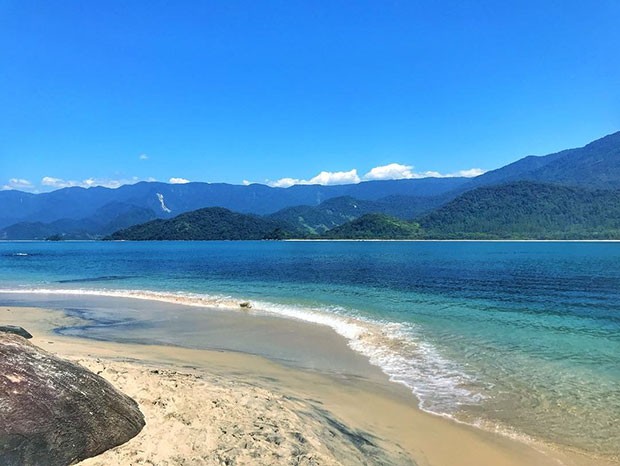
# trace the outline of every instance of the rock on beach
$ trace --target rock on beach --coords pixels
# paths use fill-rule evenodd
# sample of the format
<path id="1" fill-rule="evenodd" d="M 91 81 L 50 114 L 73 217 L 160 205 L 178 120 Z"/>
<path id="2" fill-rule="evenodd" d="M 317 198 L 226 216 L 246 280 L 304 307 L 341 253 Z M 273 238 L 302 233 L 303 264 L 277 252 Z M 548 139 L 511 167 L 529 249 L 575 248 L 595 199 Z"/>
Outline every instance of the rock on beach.
<path id="1" fill-rule="evenodd" d="M 0 332 L 0 464 L 7 466 L 45 465 L 50 466 L 73 464 L 126 442 L 140 432 L 146 422 L 136 402 L 116 389 L 101 377 L 76 364 L 59 358 L 35 346 L 19 335 Z"/>

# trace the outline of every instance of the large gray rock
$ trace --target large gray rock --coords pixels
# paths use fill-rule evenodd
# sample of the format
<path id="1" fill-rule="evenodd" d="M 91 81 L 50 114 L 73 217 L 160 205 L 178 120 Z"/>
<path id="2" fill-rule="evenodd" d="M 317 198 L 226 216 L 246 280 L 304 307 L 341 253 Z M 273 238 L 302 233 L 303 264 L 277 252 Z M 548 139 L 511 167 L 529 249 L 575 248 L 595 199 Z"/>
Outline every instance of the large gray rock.
<path id="1" fill-rule="evenodd" d="M 3 333 L 10 333 L 18 335 L 23 337 L 27 339 L 31 339 L 33 337 L 32 336 L 28 331 L 23 328 L 19 326 L 7 325 L 3 325 L 1 326 L 0 327 L 0 332 Z"/>
<path id="2" fill-rule="evenodd" d="M 0 333 L 0 464 L 4 466 L 20 465 L 42 465 L 51 466 L 72 464 L 89 457 L 95 456 L 113 447 L 124 443 L 139 433 L 144 425 L 144 418 L 135 401 L 118 391 L 105 380 L 80 366 L 61 359 L 33 345 L 19 335 Z"/>

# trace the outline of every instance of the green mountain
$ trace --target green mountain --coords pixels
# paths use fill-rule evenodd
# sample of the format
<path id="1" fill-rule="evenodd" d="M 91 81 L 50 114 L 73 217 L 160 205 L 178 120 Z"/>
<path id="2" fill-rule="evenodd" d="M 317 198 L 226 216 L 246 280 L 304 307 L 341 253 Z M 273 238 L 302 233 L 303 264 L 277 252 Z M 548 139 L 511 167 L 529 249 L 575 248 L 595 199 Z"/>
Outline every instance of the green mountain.
<path id="1" fill-rule="evenodd" d="M 4 229 L 0 230 L 0 239 L 5 240 L 12 240 L 16 239 L 23 240 L 44 240 L 50 237 L 56 236 L 63 239 L 73 240 L 96 239 L 90 232 L 98 226 L 88 222 L 81 222 L 73 220 L 59 220 L 51 223 L 33 222 L 20 222 Z"/>
<path id="2" fill-rule="evenodd" d="M 267 217 L 283 222 L 289 225 L 291 229 L 300 233 L 312 235 L 322 234 L 331 229 L 369 213 L 381 213 L 405 220 L 411 219 L 429 211 L 445 202 L 443 198 L 437 197 L 428 197 L 424 198 L 408 196 L 401 196 L 393 195 L 375 201 L 355 199 L 349 196 L 338 197 L 325 201 L 317 206 L 297 206 L 283 209 Z"/>
<path id="3" fill-rule="evenodd" d="M 57 235 L 64 238 L 99 238 L 116 230 L 157 218 L 168 219 L 180 214 L 207 207 L 222 207 L 249 214 L 270 216 L 268 220 L 281 222 L 298 235 L 317 235 L 369 213 L 381 213 L 405 220 L 419 217 L 474 189 L 523 181 L 554 184 L 592 189 L 620 189 L 620 131 L 592 142 L 581 148 L 571 149 L 544 156 L 529 156 L 503 167 L 472 179 L 458 178 L 435 178 L 369 181 L 356 184 L 331 186 L 311 185 L 298 185 L 287 188 L 275 188 L 257 184 L 241 186 L 218 183 L 191 183 L 176 185 L 154 182 L 144 182 L 112 189 L 96 187 L 86 189 L 76 187 L 66 188 L 48 193 L 30 194 L 17 191 L 0 191 L 0 239 L 34 239 Z"/>
<path id="4" fill-rule="evenodd" d="M 345 196 L 350 196 L 357 199 L 374 200 L 388 196 L 434 197 L 454 190 L 469 179 L 463 178 L 427 178 L 421 179 L 387 180 L 368 181 L 350 185 L 297 185 L 286 188 L 271 187 L 259 184 L 253 184 L 246 186 L 221 183 L 207 183 L 195 182 L 184 184 L 169 184 L 157 182 L 142 182 L 113 189 L 101 187 L 82 188 L 78 187 L 65 188 L 47 193 L 33 194 L 10 190 L 0 190 L 0 229 L 22 222 L 46 224 L 60 220 L 97 221 L 98 209 L 107 208 L 112 214 L 115 206 L 122 208 L 125 204 L 152 211 L 156 218 L 168 219 L 185 212 L 207 207 L 221 207 L 248 214 L 267 215 L 288 207 L 303 205 L 315 206 L 328 199 Z M 99 235 L 108 233 L 102 231 L 96 231 Z"/>
<path id="5" fill-rule="evenodd" d="M 185 213 L 168 220 L 159 219 L 118 231 L 105 238 L 109 240 L 133 240 L 137 241 L 150 240 L 244 240 L 281 239 L 291 235 L 290 231 L 280 222 L 251 215 L 239 214 L 223 208 L 211 207 Z"/>
<path id="6" fill-rule="evenodd" d="M 620 190 L 588 190 L 583 188 L 527 182 L 518 182 L 503 185 L 479 188 L 464 194 L 440 208 L 418 219 L 424 238 L 513 239 L 620 239 Z"/>
<path id="7" fill-rule="evenodd" d="M 529 156 L 499 169 L 491 171 L 459 185 L 455 190 L 432 196 L 419 197 L 396 195 L 370 200 L 356 199 L 350 196 L 333 198 L 315 206 L 306 205 L 287 208 L 270 215 L 270 217 L 287 223 L 291 229 L 299 234 L 320 235 L 369 213 L 381 213 L 403 220 L 418 218 L 477 188 L 526 181 L 533 183 L 565 185 L 591 189 L 620 189 L 620 131 L 592 142 L 586 146 L 540 157 Z M 440 237 L 444 235 L 477 235 L 483 237 L 488 234 L 494 237 L 505 237 L 508 233 L 504 230 L 493 232 L 482 229 L 478 231 L 445 231 L 435 225 L 431 235 Z M 547 226 L 562 230 L 548 233 L 554 237 L 567 233 L 566 228 L 573 229 L 572 234 L 582 237 L 594 229 L 584 230 L 585 226 L 568 224 L 565 228 L 552 222 Z M 554 202 L 562 203 L 560 193 L 549 194 L 548 204 L 540 212 L 540 216 L 552 215 L 543 210 Z M 515 238 L 533 234 L 542 235 L 543 231 L 532 226 L 530 230 L 514 231 Z M 511 209 L 510 201 L 518 202 L 527 195 L 502 198 L 507 203 L 498 209 Z M 466 206 L 469 196 L 454 205 Z M 504 188 L 499 188 L 498 193 L 504 193 Z M 554 201 L 549 200 L 554 196 L 560 197 Z M 604 230 L 610 229 L 603 225 Z"/>
<path id="8" fill-rule="evenodd" d="M 141 183 L 112 190 L 104 188 L 71 188 L 38 195 L 15 192 L 1 192 L 0 239 L 94 238 L 156 218 L 162 219 L 115 233 L 111 237 L 119 239 L 252 239 L 298 237 L 403 238 L 412 236 L 430 238 L 618 238 L 618 190 L 620 186 L 620 131 L 581 147 L 540 157 L 530 156 L 470 180 L 458 179 L 387 180 L 336 186 L 294 186 L 284 189 L 259 185 L 239 186 L 220 184 L 190 183 L 186 185 L 168 185 L 161 183 Z M 209 206 L 223 206 L 257 215 L 234 214 L 227 210 Z M 406 221 L 417 218 L 419 229 Z"/>
<path id="9" fill-rule="evenodd" d="M 357 216 L 360 212 L 377 207 L 376 203 L 346 198 L 341 198 L 322 204 L 322 208 L 304 208 L 286 209 L 286 214 L 306 215 L 305 224 L 322 221 L 325 229 L 327 222 L 343 221 L 347 216 L 356 217 L 321 233 L 310 235 L 286 222 L 286 216 L 265 218 L 237 213 L 221 208 L 207 208 L 183 214 L 169 220 L 156 220 L 120 231 L 107 238 L 118 240 L 248 240 L 317 237 L 329 239 L 620 239 L 620 190 L 588 190 L 583 188 L 530 182 L 517 182 L 496 186 L 482 187 L 466 193 L 430 213 L 418 217 L 415 223 L 381 213 L 367 213 Z M 45 230 L 48 237 L 52 232 Z"/>
<path id="10" fill-rule="evenodd" d="M 477 177 L 457 188 L 457 192 L 464 192 L 477 187 L 521 181 L 530 181 L 542 183 L 550 183 L 585 187 L 591 189 L 620 189 L 620 131 L 594 141 L 581 148 L 570 149 L 544 156 L 528 156 L 496 170 L 490 171 Z"/>
<path id="11" fill-rule="evenodd" d="M 65 239 L 99 239 L 103 235 L 110 234 L 120 229 L 151 220 L 158 216 L 150 209 L 139 207 L 131 204 L 112 202 L 96 210 L 90 217 L 78 219 L 63 218 L 49 223 L 39 222 L 18 222 L 0 230 L 0 239 L 7 240 L 35 240 L 46 239 L 53 236 Z"/>
<path id="12" fill-rule="evenodd" d="M 332 229 L 325 233 L 323 237 L 329 239 L 414 239 L 419 238 L 420 231 L 418 224 L 401 220 L 384 214 L 373 213 L 364 215 L 359 218 Z"/>
<path id="13" fill-rule="evenodd" d="M 354 219 L 370 211 L 375 208 L 376 202 L 364 200 L 359 200 L 346 196 L 332 199 L 325 201 L 317 206 L 309 206 L 305 205 L 286 208 L 268 216 L 268 218 L 288 224 L 293 229 L 300 232 L 305 232 L 312 235 L 321 234 L 330 229 Z"/>

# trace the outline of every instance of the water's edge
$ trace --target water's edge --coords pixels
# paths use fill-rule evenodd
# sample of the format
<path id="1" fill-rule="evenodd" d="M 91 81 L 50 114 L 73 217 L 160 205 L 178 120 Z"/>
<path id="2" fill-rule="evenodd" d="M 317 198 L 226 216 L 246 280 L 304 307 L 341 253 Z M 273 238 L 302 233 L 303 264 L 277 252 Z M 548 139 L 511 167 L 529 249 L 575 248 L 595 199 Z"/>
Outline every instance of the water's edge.
<path id="1" fill-rule="evenodd" d="M 364 356 L 371 365 L 379 367 L 390 382 L 404 385 L 416 399 L 418 408 L 424 412 L 524 443 L 542 452 L 551 450 L 562 449 L 593 458 L 598 457 L 590 452 L 564 445 L 559 445 L 519 432 L 511 427 L 480 418 L 473 421 L 460 418 L 456 412 L 443 412 L 425 403 L 424 395 L 430 391 L 450 389 L 450 395 L 456 394 L 475 403 L 481 400 L 481 395 L 460 390 L 454 385 L 446 385 L 444 378 L 437 383 L 423 384 L 415 378 L 420 376 L 419 371 L 405 376 L 399 370 L 409 365 L 405 358 L 381 344 L 385 342 L 378 337 L 383 336 L 390 340 L 400 339 L 402 328 L 390 322 L 391 331 L 386 334 L 385 323 L 357 317 L 335 315 L 316 309 L 286 306 L 266 301 L 256 301 L 230 295 L 213 295 L 178 292 L 178 293 L 161 292 L 150 290 L 76 289 L 27 288 L 26 289 L 0 289 L 0 295 L 24 295 L 41 296 L 48 295 L 71 298 L 80 306 L 79 297 L 100 297 L 158 302 L 190 307 L 231 311 L 249 318 L 259 315 L 273 316 L 301 321 L 309 324 L 329 327 L 344 339 L 351 350 Z M 430 356 L 422 365 L 443 366 L 443 370 L 455 370 L 448 367 L 451 362 L 443 360 L 426 344 L 423 352 Z M 53 330 L 63 335 L 77 336 L 81 338 L 98 340 L 87 332 L 73 332 L 73 326 Z M 240 307 L 240 302 L 249 302 L 252 306 L 250 311 Z M 459 373 L 458 378 L 467 378 L 467 374 Z M 89 321 L 93 317 L 83 316 L 82 320 Z M 187 347 L 180 343 L 172 346 Z M 104 341 L 116 341 L 108 338 Z"/>

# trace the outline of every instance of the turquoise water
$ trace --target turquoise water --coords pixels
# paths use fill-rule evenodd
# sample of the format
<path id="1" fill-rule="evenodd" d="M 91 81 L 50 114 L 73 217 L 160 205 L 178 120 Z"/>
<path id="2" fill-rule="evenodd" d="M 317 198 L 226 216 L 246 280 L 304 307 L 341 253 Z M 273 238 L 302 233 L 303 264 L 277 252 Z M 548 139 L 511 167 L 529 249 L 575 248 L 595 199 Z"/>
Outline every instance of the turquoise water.
<path id="1" fill-rule="evenodd" d="M 10 298 L 10 291 L 24 291 L 131 296 L 193 304 L 234 305 L 240 300 L 252 300 L 255 310 L 328 325 L 348 340 L 350 346 L 379 366 L 393 380 L 407 385 L 420 401 L 422 409 L 513 436 L 545 441 L 618 459 L 620 451 L 620 243 L 387 242 L 313 242 L 33 243 L 0 243 L 0 304 Z"/>

